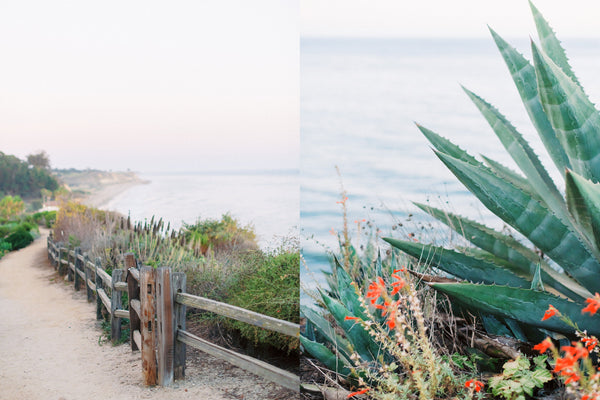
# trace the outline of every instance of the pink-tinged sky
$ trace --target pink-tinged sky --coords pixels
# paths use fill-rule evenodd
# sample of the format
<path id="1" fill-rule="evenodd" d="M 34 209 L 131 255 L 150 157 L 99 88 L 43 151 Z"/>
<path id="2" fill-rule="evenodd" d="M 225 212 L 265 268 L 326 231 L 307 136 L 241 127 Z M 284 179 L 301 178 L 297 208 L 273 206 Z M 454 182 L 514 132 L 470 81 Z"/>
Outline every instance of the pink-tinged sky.
<path id="1" fill-rule="evenodd" d="M 375 37 L 490 37 L 486 24 L 491 26 L 505 37 L 526 37 L 535 33 L 528 1 L 524 0 L 326 0 L 301 0 L 301 36 Z M 554 29 L 563 37 L 600 37 L 600 0 L 535 0 L 534 4 L 550 22 Z"/>
<path id="2" fill-rule="evenodd" d="M 140 1 L 71 1 L 21 0 L 1 2 L 0 10 L 0 151 L 22 157 L 41 148 L 49 153 L 54 166 L 64 168 L 132 169 L 140 171 L 234 169 L 297 168 L 299 143 L 299 1 L 264 0 Z"/>

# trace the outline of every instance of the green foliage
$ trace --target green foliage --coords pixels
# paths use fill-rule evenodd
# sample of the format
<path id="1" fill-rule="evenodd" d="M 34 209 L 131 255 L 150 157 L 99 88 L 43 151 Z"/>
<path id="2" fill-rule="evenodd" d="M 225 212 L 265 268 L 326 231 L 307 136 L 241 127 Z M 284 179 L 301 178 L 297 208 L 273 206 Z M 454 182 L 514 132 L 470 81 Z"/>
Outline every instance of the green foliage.
<path id="1" fill-rule="evenodd" d="M 18 196 L 4 196 L 0 201 L 0 218 L 9 219 L 16 217 L 21 214 L 24 210 L 25 204 L 22 199 Z"/>
<path id="2" fill-rule="evenodd" d="M 0 258 L 5 254 L 11 251 L 12 250 L 12 246 L 11 243 L 8 242 L 3 239 L 0 239 Z"/>
<path id="3" fill-rule="evenodd" d="M 70 244 L 70 248 L 79 247 L 93 259 L 100 257 L 105 270 L 110 274 L 114 268 L 122 268 L 123 254 L 132 252 L 140 264 L 156 267 L 168 266 L 174 270 L 186 273 L 188 293 L 236 305 L 282 319 L 298 321 L 299 284 L 298 273 L 299 262 L 297 250 L 295 260 L 289 260 L 284 252 L 279 257 L 268 255 L 257 249 L 245 250 L 232 241 L 235 246 L 227 251 L 220 247 L 220 251 L 203 255 L 190 246 L 185 237 L 189 230 L 174 231 L 160 219 L 153 218 L 134 224 L 127 218 L 72 202 L 65 202 L 57 214 L 54 229 L 55 240 Z M 231 323 L 253 342 L 276 346 L 288 352 L 299 346 L 292 342 L 297 339 L 256 332 L 247 326 L 239 326 Z M 231 230 L 236 231 L 237 222 L 228 218 L 223 218 Z M 276 274 L 281 279 L 277 282 L 266 282 L 261 274 L 274 279 Z M 262 291 L 262 300 L 255 296 L 259 286 Z M 197 226 L 205 226 L 200 220 Z M 221 319 L 214 318 L 215 323 Z"/>
<path id="4" fill-rule="evenodd" d="M 11 245 L 12 250 L 18 250 L 27 246 L 32 243 L 34 239 L 30 232 L 23 227 L 19 227 L 17 230 L 6 237 L 5 241 Z"/>
<path id="5" fill-rule="evenodd" d="M 215 252 L 229 251 L 234 249 L 257 248 L 256 241 L 256 237 L 252 227 L 248 226 L 243 227 L 239 226 L 239 222 L 228 213 L 222 215 L 221 220 L 211 219 L 198 220 L 195 224 L 185 224 L 182 233 L 189 246 L 196 251 L 196 253 L 205 255 L 210 249 Z"/>
<path id="6" fill-rule="evenodd" d="M 435 154 L 466 187 L 491 211 L 531 242 L 532 246 L 525 245 L 514 239 L 512 235 L 499 232 L 466 218 L 421 204 L 416 205 L 445 224 L 471 242 L 474 247 L 454 251 L 435 246 L 385 239 L 393 246 L 419 258 L 427 259 L 433 267 L 471 283 L 436 283 L 431 286 L 447 294 L 472 311 L 486 317 L 491 314 L 507 324 L 511 331 L 522 340 L 545 334 L 539 328 L 570 334 L 567 326 L 550 320 L 541 321 L 539 317 L 550 304 L 562 307 L 581 329 L 600 335 L 600 325 L 591 318 L 582 316 L 580 312 L 585 298 L 600 290 L 600 208 L 600 156 L 600 114 L 587 97 L 569 66 L 564 51 L 547 23 L 536 8 L 531 5 L 541 44 L 532 43 L 532 64 L 492 30 L 492 35 L 507 65 L 532 122 L 555 165 L 562 171 L 566 171 L 566 193 L 564 197 L 528 143 L 512 124 L 493 106 L 471 91 L 464 90 L 488 122 L 520 170 L 516 172 L 487 157 L 481 162 L 443 137 L 424 127 L 418 126 L 433 146 Z M 513 328 L 526 331 L 527 335 L 515 333 Z M 488 324 L 489 333 L 499 333 Z M 556 296 L 557 291 L 568 301 Z"/>
<path id="7" fill-rule="evenodd" d="M 51 228 L 56 220 L 57 211 L 44 211 L 33 214 L 32 219 L 39 225 L 43 225 L 47 228 Z"/>
<path id="8" fill-rule="evenodd" d="M 298 249 L 279 250 L 272 254 L 266 254 L 261 251 L 253 251 L 245 253 L 240 261 L 252 266 L 245 276 L 238 276 L 237 283 L 231 285 L 230 291 L 224 302 L 276 318 L 299 323 L 299 275 L 300 257 Z M 241 335 L 256 344 L 260 343 L 269 345 L 289 353 L 298 349 L 299 345 L 298 339 L 233 320 L 228 319 L 226 324 L 231 327 L 240 331 Z"/>
<path id="9" fill-rule="evenodd" d="M 432 321 L 436 306 L 431 291 L 424 288 L 418 292 L 406 270 L 408 259 L 394 250 L 387 258 L 382 258 L 375 249 L 371 240 L 360 255 L 351 243 L 346 222 L 345 229 L 339 240 L 341 255 L 332 259 L 332 273 L 326 273 L 328 287 L 320 289 L 315 299 L 317 307 L 301 306 L 302 316 L 306 318 L 306 327 L 300 338 L 303 351 L 316 358 L 332 370 L 349 377 L 350 381 L 362 388 L 369 388 L 369 396 L 378 399 L 432 399 L 442 395 L 464 398 L 467 392 L 460 372 L 456 373 L 456 364 L 447 358 L 441 358 L 431 338 L 435 337 L 435 326 L 425 321 Z M 366 300 L 367 293 L 377 286 L 374 282 L 387 282 L 391 287 L 394 280 L 405 282 L 400 291 L 380 296 L 374 304 Z M 345 209 L 345 199 L 341 203 Z"/>
<path id="10" fill-rule="evenodd" d="M 533 396 L 535 388 L 542 388 L 544 384 L 552 379 L 552 373 L 547 369 L 546 364 L 547 356 L 542 355 L 534 358 L 534 365 L 532 371 L 530 361 L 525 357 L 520 357 L 515 360 L 508 361 L 504 364 L 502 375 L 492 377 L 489 381 L 489 386 L 495 396 L 500 396 L 507 400 L 524 400 L 529 396 Z"/>
<path id="11" fill-rule="evenodd" d="M 32 198 L 39 197 L 41 188 L 53 191 L 59 188 L 57 180 L 47 170 L 37 167 L 33 167 L 28 163 L 17 158 L 17 157 L 0 152 L 0 193 L 22 196 L 26 198 Z"/>

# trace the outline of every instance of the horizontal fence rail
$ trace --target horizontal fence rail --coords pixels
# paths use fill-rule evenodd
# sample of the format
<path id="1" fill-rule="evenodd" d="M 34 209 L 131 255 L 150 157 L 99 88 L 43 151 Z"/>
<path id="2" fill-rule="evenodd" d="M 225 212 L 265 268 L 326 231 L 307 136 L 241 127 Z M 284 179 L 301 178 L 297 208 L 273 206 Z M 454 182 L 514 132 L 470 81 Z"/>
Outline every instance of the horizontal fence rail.
<path id="1" fill-rule="evenodd" d="M 96 300 L 96 319 L 102 319 L 105 312 L 110 317 L 112 342 L 118 341 L 121 336 L 121 319 L 128 319 L 130 326 L 130 342 L 132 351 L 141 351 L 143 380 L 146 385 L 170 385 L 174 379 L 181 379 L 185 377 L 186 346 L 190 346 L 295 391 L 299 392 L 300 378 L 294 374 L 257 359 L 217 345 L 186 331 L 186 313 L 188 307 L 210 312 L 293 337 L 299 337 L 299 325 L 214 300 L 186 293 L 186 275 L 167 268 L 138 267 L 134 254 L 126 254 L 123 261 L 124 269 L 112 269 L 112 276 L 102 267 L 100 258 L 93 261 L 78 248 L 71 249 L 53 241 L 52 234 L 48 237 L 48 259 L 66 280 L 72 281 L 77 292 L 83 283 L 86 289 L 88 301 Z M 121 292 L 126 292 L 128 296 L 127 309 L 123 308 Z"/>

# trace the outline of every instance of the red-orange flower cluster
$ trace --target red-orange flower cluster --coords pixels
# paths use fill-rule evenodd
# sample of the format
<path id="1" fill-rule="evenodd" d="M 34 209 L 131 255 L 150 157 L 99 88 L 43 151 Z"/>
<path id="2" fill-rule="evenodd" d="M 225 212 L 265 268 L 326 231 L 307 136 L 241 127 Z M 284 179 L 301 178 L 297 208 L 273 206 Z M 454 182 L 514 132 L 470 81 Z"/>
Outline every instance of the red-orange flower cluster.
<path id="1" fill-rule="evenodd" d="M 396 294 L 405 286 L 405 282 L 403 278 L 395 274 L 392 274 L 392 277 L 397 280 L 391 284 L 393 288 L 391 294 L 391 295 L 395 295 Z"/>
<path id="2" fill-rule="evenodd" d="M 583 347 L 581 343 L 573 342 L 573 346 L 564 346 L 560 349 L 566 354 L 562 357 L 559 357 L 556 361 L 555 367 L 553 372 L 558 373 L 562 376 L 566 376 L 565 384 L 576 382 L 581 378 L 577 373 L 574 368 L 579 359 L 587 358 L 589 354 L 588 350 L 584 347 Z"/>
<path id="3" fill-rule="evenodd" d="M 582 396 L 581 400 L 600 400 L 600 393 L 593 393 L 591 394 L 587 394 L 583 396 Z"/>
<path id="4" fill-rule="evenodd" d="M 546 310 L 544 315 L 542 319 L 542 321 L 546 320 L 554 316 L 558 313 L 558 311 L 554 306 L 550 305 L 549 306 L 548 310 Z"/>
<path id="5" fill-rule="evenodd" d="M 368 293 L 367 291 L 366 297 L 371 300 L 371 304 L 374 304 L 381 295 L 385 290 L 385 283 L 381 277 L 377 277 L 377 278 L 376 282 L 374 282 L 370 283 Z"/>
<path id="6" fill-rule="evenodd" d="M 552 340 L 548 337 L 545 339 L 540 343 L 534 346 L 533 349 L 538 351 L 542 354 L 546 352 L 549 349 L 554 347 Z"/>
<path id="7" fill-rule="evenodd" d="M 472 379 L 465 382 L 465 387 L 468 388 L 474 388 L 472 389 L 476 392 L 480 392 L 484 385 L 481 381 L 478 381 L 474 379 Z"/>
<path id="8" fill-rule="evenodd" d="M 589 352 L 593 351 L 593 350 L 598 344 L 598 339 L 595 337 L 585 337 L 587 338 L 582 338 L 581 341 L 582 341 Z"/>
<path id="9" fill-rule="evenodd" d="M 594 296 L 594 297 L 586 299 L 586 303 L 589 303 L 586 307 L 582 309 L 582 313 L 584 313 L 588 312 L 593 315 L 594 314 L 600 309 L 600 295 L 597 291 Z"/>

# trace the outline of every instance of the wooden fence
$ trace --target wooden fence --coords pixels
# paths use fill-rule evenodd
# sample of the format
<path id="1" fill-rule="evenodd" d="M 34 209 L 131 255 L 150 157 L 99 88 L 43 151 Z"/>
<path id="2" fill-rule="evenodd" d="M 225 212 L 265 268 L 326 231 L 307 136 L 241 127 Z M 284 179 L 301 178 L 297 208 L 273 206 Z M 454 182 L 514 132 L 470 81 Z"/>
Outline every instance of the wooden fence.
<path id="1" fill-rule="evenodd" d="M 103 308 L 110 316 L 111 338 L 114 343 L 121 337 L 121 318 L 128 318 L 130 323 L 130 340 L 132 351 L 141 351 L 143 379 L 146 385 L 168 386 L 175 380 L 185 377 L 186 345 L 200 350 L 263 377 L 291 390 L 298 391 L 300 381 L 298 376 L 257 359 L 219 346 L 196 336 L 186 330 L 186 309 L 190 307 L 211 312 L 294 337 L 299 337 L 299 325 L 257 313 L 224 303 L 186 293 L 186 274 L 178 272 L 172 272 L 170 268 L 157 268 L 138 266 L 133 254 L 129 253 L 124 256 L 124 269 L 114 269 L 110 276 L 102 266 L 100 259 L 92 260 L 78 248 L 70 249 L 59 243 L 54 243 L 51 234 L 48 238 L 48 258 L 61 275 L 67 274 L 69 281 L 73 281 L 75 290 L 85 287 L 88 301 L 97 301 L 97 319 L 103 318 Z M 122 292 L 127 292 L 128 303 L 125 309 L 122 303 Z"/>

